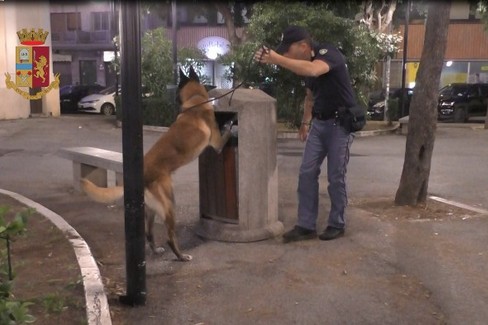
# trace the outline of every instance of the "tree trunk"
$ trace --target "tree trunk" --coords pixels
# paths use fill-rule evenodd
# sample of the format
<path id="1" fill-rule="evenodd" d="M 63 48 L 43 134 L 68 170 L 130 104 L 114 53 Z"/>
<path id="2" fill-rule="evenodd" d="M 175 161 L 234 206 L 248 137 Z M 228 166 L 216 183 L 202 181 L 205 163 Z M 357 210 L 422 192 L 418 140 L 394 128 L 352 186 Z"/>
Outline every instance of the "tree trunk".
<path id="1" fill-rule="evenodd" d="M 488 99 L 487 102 L 487 112 L 485 118 L 485 122 L 484 129 L 488 129 Z"/>
<path id="2" fill-rule="evenodd" d="M 215 8 L 223 15 L 225 24 L 228 34 L 230 43 L 235 46 L 241 44 L 245 39 L 245 33 L 240 38 L 237 34 L 237 30 L 235 26 L 233 15 L 229 7 L 229 3 L 225 1 L 215 1 L 214 4 Z"/>
<path id="3" fill-rule="evenodd" d="M 391 23 L 394 13 L 396 9 L 396 0 L 383 0 L 381 3 L 377 1 L 373 3 L 373 0 L 362 1 L 362 17 L 363 22 L 367 25 L 369 30 L 374 30 L 383 33 L 385 32 Z"/>
<path id="4" fill-rule="evenodd" d="M 395 205 L 410 205 L 415 206 L 426 201 L 431 164 L 431 160 L 434 146 L 437 117 L 436 111 L 438 94 L 438 88 L 446 49 L 450 7 L 450 1 L 442 1 L 429 3 L 425 34 L 425 39 L 418 71 L 415 88 L 410 107 L 409 121 L 404 164 L 399 187 L 396 193 Z"/>

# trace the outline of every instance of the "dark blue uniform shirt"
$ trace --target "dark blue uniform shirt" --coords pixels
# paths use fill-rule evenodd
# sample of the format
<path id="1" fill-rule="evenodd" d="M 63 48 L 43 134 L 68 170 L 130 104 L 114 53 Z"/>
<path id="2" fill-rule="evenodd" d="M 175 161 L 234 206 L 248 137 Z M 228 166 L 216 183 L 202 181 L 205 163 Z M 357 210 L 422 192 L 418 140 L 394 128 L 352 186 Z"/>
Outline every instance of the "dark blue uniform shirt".
<path id="1" fill-rule="evenodd" d="M 356 105 L 356 101 L 344 55 L 335 47 L 331 44 L 326 43 L 322 44 L 313 44 L 312 60 L 321 60 L 327 63 L 330 68 L 329 72 L 317 77 L 307 77 L 305 81 L 305 86 L 312 91 L 314 100 L 313 113 L 319 113 L 324 117 L 331 118 L 335 117 L 335 113 L 339 107 L 351 107 Z"/>

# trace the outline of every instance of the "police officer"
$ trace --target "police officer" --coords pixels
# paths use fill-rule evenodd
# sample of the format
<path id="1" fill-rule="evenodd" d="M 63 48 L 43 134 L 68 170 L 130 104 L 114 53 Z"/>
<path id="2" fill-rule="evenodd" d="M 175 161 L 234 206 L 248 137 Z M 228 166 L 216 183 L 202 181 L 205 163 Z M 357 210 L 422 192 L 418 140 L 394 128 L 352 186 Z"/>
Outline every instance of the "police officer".
<path id="1" fill-rule="evenodd" d="M 299 173 L 298 190 L 298 218 L 295 227 L 283 235 L 283 241 L 288 242 L 315 238 L 317 234 L 316 229 L 316 222 L 318 214 L 319 184 L 319 178 L 322 163 L 327 156 L 327 168 L 328 190 L 331 206 L 328 218 L 328 224 L 323 233 L 318 236 L 320 240 L 331 240 L 344 235 L 346 223 L 345 216 L 345 209 L 347 204 L 346 175 L 353 135 L 339 124 L 338 109 L 342 107 L 351 107 L 357 104 L 352 86 L 344 55 L 335 47 L 329 43 L 315 44 L 306 29 L 299 26 L 290 26 L 283 31 L 281 43 L 275 51 L 266 48 L 262 48 L 255 52 L 254 59 L 258 62 L 277 65 L 289 70 L 298 75 L 306 77 L 306 92 L 303 116 L 299 133 L 300 140 L 306 142 Z"/>

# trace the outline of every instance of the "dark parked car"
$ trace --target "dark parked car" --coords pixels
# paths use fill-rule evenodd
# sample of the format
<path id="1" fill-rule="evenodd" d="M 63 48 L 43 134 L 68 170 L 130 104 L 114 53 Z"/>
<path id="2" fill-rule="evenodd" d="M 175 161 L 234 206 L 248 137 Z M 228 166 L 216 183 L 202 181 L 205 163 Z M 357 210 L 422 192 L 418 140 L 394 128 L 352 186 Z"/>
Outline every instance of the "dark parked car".
<path id="1" fill-rule="evenodd" d="M 61 113 L 72 113 L 78 111 L 78 102 L 84 97 L 91 94 L 98 93 L 106 87 L 96 84 L 90 85 L 67 85 L 60 88 L 60 101 Z"/>
<path id="2" fill-rule="evenodd" d="M 488 93 L 488 84 L 477 83 L 473 84 L 452 83 L 440 89 L 438 101 L 438 120 L 442 121 L 447 120 L 451 120 L 455 122 L 467 122 L 469 118 L 479 116 L 486 116 L 487 111 Z"/>
<path id="3" fill-rule="evenodd" d="M 368 105 L 368 109 L 367 113 L 372 120 L 384 120 L 385 90 L 383 90 L 374 92 L 370 95 Z M 405 88 L 405 111 L 403 115 L 400 111 L 402 109 L 398 107 L 398 112 L 395 112 L 394 120 L 409 114 L 409 107 L 412 95 L 413 95 L 413 88 Z M 394 99 L 399 99 L 402 93 L 402 88 L 391 88 L 389 94 L 389 99 L 396 100 Z M 394 108 L 389 107 L 390 110 Z"/>

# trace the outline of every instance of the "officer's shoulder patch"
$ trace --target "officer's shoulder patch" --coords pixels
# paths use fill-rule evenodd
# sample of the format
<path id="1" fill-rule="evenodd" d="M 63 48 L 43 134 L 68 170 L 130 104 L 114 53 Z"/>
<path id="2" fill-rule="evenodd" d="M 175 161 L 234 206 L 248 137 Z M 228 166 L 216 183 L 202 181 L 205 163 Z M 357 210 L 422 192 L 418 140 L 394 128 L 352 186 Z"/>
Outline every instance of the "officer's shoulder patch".
<path id="1" fill-rule="evenodd" d="M 326 49 L 320 49 L 319 52 L 320 55 L 324 55 L 329 51 Z"/>

